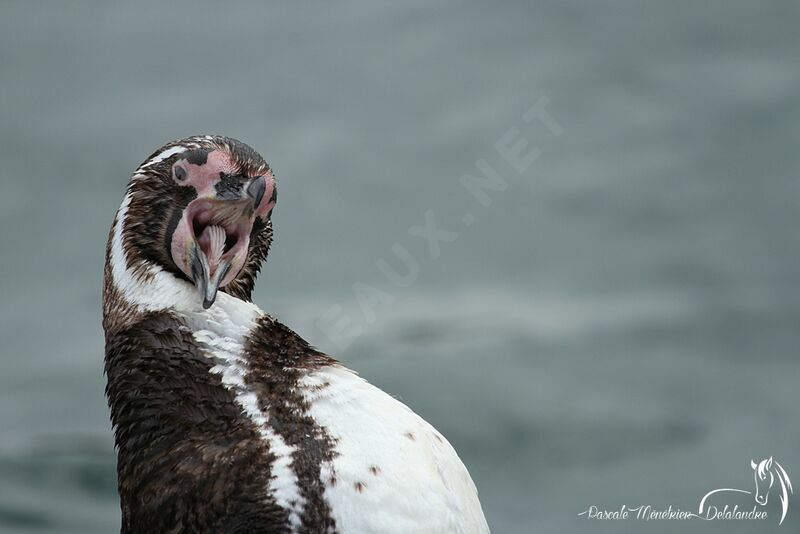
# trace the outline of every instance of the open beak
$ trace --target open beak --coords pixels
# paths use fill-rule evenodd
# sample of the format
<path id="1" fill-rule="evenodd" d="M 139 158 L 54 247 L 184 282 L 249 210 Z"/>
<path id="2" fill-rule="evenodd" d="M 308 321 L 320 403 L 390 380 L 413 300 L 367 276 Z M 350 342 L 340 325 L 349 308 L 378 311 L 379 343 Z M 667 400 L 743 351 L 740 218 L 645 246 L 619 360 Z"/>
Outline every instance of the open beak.
<path id="1" fill-rule="evenodd" d="M 246 258 L 250 233 L 253 222 L 253 207 L 252 202 L 245 200 L 240 201 L 199 199 L 192 202 L 187 208 L 185 213 L 190 231 L 190 242 L 188 247 L 190 275 L 198 291 L 205 309 L 209 308 L 215 300 L 218 289 L 231 281 L 242 267 Z M 238 267 L 233 271 L 234 266 Z"/>
<path id="2" fill-rule="evenodd" d="M 199 198 L 188 204 L 173 235 L 171 253 L 176 264 L 195 284 L 204 309 L 208 309 L 215 301 L 218 290 L 234 280 L 246 262 L 251 231 L 266 189 L 265 179 L 261 177 L 253 180 L 241 196 L 233 199 Z"/>
<path id="3" fill-rule="evenodd" d="M 193 250 L 191 267 L 192 277 L 201 297 L 204 309 L 208 309 L 216 299 L 216 294 L 223 279 L 231 267 L 231 257 L 222 258 L 219 254 L 221 249 L 216 247 L 211 249 L 212 259 L 197 245 Z M 220 226 L 213 226 L 208 230 L 213 236 L 211 240 L 215 243 L 224 242 L 225 238 L 225 232 Z"/>

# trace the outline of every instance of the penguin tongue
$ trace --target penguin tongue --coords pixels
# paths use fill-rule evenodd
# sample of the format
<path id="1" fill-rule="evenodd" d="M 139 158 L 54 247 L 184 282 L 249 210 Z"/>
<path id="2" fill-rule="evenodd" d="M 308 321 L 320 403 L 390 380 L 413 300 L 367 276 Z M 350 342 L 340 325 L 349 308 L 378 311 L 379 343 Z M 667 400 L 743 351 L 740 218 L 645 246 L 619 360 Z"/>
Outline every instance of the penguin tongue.
<path id="1" fill-rule="evenodd" d="M 212 275 L 213 275 L 223 254 L 226 240 L 226 233 L 223 227 L 214 225 L 210 225 L 203 230 L 199 238 L 199 243 L 203 251 L 206 255 Z"/>
<path id="2" fill-rule="evenodd" d="M 207 309 L 212 305 L 215 300 L 218 287 L 231 265 L 231 258 L 222 259 L 227 235 L 222 226 L 210 225 L 204 229 L 198 238 L 192 268 L 195 284 L 203 301 L 203 307 Z"/>

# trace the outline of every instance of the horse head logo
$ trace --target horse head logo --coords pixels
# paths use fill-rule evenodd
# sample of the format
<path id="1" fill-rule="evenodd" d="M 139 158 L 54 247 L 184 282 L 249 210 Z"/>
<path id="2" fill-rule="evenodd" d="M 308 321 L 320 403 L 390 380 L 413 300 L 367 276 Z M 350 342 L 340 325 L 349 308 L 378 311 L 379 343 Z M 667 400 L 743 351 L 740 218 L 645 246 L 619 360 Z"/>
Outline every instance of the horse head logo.
<path id="1" fill-rule="evenodd" d="M 732 488 L 721 488 L 710 491 L 700 501 L 698 512 L 702 516 L 709 508 L 709 503 L 712 496 L 727 493 L 754 495 L 756 504 L 763 506 L 767 505 L 770 492 L 779 491 L 779 496 L 782 512 L 779 524 L 782 524 L 787 514 L 789 495 L 793 493 L 792 485 L 786 470 L 772 457 L 757 462 L 751 459 L 751 468 L 753 469 L 756 487 L 755 492 L 747 490 Z"/>
<path id="2" fill-rule="evenodd" d="M 782 511 L 781 524 L 788 511 L 788 497 L 793 491 L 792 485 L 787 473 L 781 465 L 771 457 L 757 462 L 751 459 L 751 466 L 754 472 L 754 476 L 756 487 L 754 495 L 756 503 L 760 505 L 766 505 L 771 491 L 777 481 L 780 491 L 779 495 Z"/>

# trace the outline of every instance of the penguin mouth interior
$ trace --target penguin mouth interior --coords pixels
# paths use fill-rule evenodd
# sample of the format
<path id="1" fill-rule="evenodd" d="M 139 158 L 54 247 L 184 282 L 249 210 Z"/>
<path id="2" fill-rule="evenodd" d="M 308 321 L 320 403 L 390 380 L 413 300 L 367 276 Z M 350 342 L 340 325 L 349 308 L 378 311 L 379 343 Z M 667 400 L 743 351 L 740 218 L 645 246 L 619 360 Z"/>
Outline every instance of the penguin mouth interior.
<path id="1" fill-rule="evenodd" d="M 209 308 L 216 298 L 218 289 L 231 282 L 242 268 L 246 259 L 250 236 L 255 218 L 253 203 L 249 199 L 234 200 L 196 199 L 189 204 L 184 212 L 183 220 L 174 234 L 172 248 L 173 257 L 197 288 L 205 309 Z"/>
<path id="2" fill-rule="evenodd" d="M 191 228 L 192 236 L 200 249 L 205 255 L 213 271 L 220 263 L 236 254 L 245 245 L 252 226 L 252 207 L 249 201 L 219 201 L 202 199 L 191 203 L 187 209 L 187 218 Z"/>

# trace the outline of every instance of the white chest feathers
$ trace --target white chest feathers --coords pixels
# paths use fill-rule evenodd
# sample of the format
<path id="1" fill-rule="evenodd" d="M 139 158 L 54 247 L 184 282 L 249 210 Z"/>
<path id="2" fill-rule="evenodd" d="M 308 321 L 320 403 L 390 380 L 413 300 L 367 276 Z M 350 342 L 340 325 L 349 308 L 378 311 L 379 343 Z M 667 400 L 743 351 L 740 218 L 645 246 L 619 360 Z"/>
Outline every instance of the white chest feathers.
<path id="1" fill-rule="evenodd" d="M 322 479 L 325 486 L 325 496 L 331 507 L 338 531 L 348 533 L 489 533 L 480 505 L 476 489 L 466 469 L 449 443 L 430 425 L 400 402 L 343 367 L 330 366 L 310 373 L 300 382 L 310 406 L 310 414 L 336 441 L 336 457 L 322 467 Z"/>

